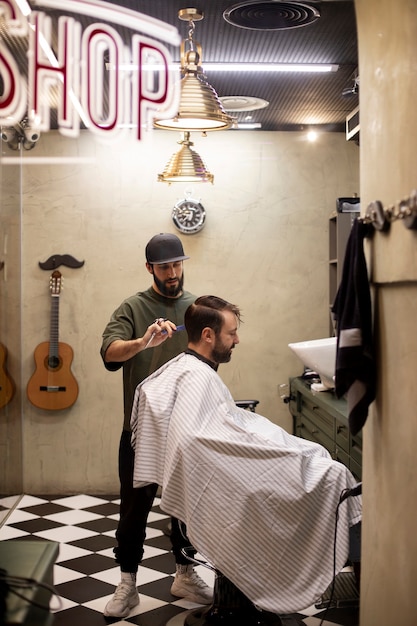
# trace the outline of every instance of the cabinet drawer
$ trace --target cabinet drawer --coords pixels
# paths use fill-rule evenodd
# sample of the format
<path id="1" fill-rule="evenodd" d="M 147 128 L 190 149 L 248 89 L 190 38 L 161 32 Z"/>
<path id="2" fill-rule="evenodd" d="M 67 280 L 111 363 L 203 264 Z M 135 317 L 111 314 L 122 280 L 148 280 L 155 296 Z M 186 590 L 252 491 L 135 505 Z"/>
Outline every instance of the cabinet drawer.
<path id="1" fill-rule="evenodd" d="M 336 443 L 337 447 L 343 449 L 347 453 L 349 453 L 350 447 L 350 435 L 348 426 L 345 425 L 338 421 L 335 422 L 336 436 Z"/>
<path id="2" fill-rule="evenodd" d="M 303 414 L 300 425 L 300 435 L 304 438 L 309 440 L 320 444 L 326 448 L 333 456 L 335 448 L 334 438 L 328 435 L 327 433 L 320 429 L 316 421 L 311 421 L 306 414 Z"/>
<path id="3" fill-rule="evenodd" d="M 317 406 L 312 403 L 303 403 L 302 412 L 303 416 L 307 416 L 311 422 L 316 425 L 315 427 L 322 431 L 334 442 L 335 434 L 334 430 L 335 428 L 335 421 L 333 417 L 325 413 Z"/>
<path id="4" fill-rule="evenodd" d="M 352 436 L 348 423 L 347 403 L 345 399 L 337 399 L 333 394 L 325 392 L 321 394 L 311 391 L 308 383 L 299 378 L 290 379 L 290 398 L 289 406 L 293 419 L 293 431 L 295 435 L 322 445 L 331 455 L 335 459 L 347 466 L 358 480 L 361 480 L 362 470 L 362 433 Z"/>

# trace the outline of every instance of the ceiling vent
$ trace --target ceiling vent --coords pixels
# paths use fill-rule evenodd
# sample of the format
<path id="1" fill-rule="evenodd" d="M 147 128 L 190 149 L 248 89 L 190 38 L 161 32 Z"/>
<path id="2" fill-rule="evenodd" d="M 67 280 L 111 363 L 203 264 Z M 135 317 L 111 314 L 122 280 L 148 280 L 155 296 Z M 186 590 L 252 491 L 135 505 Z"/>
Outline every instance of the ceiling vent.
<path id="1" fill-rule="evenodd" d="M 308 25 L 316 21 L 320 16 L 320 12 L 315 8 L 305 3 L 300 2 L 268 1 L 252 1 L 238 3 L 223 12 L 223 16 L 226 21 L 234 26 L 245 29 L 269 31 L 290 29 Z"/>

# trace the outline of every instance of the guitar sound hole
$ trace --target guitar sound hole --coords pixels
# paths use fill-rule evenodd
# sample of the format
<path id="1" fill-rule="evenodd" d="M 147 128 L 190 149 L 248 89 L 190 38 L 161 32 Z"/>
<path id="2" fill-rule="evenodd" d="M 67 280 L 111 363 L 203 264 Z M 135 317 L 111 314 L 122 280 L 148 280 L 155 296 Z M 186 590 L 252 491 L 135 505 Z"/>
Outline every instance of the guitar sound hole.
<path id="1" fill-rule="evenodd" d="M 60 364 L 60 362 L 59 357 L 58 357 L 53 356 L 48 358 L 48 364 L 49 368 L 54 369 L 56 369 Z"/>

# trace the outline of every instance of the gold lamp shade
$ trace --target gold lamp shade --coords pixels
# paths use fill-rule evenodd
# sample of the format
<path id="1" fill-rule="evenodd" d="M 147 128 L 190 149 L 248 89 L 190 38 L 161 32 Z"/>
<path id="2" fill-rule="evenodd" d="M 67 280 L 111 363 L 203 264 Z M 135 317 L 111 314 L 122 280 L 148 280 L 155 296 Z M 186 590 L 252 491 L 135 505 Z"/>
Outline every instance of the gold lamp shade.
<path id="1" fill-rule="evenodd" d="M 173 119 L 154 120 L 155 127 L 166 130 L 193 131 L 201 131 L 226 130 L 234 124 L 235 119 L 227 114 L 214 88 L 208 83 L 200 65 L 201 55 L 201 45 L 194 42 L 192 37 L 194 30 L 194 20 L 201 20 L 204 16 L 195 9 L 184 9 L 179 12 L 180 19 L 189 21 L 190 26 L 188 39 L 181 42 L 181 71 L 182 77 L 180 85 L 180 101 L 178 113 Z"/>
<path id="2" fill-rule="evenodd" d="M 184 76 L 181 80 L 181 95 L 178 113 L 174 118 L 161 120 L 155 120 L 154 125 L 158 128 L 169 130 L 177 130 L 184 131 L 188 130 L 201 131 L 225 130 L 231 127 L 235 120 L 231 116 L 227 115 L 214 89 L 205 79 L 203 75 L 200 71 L 191 71 L 187 69 Z"/>
<path id="3" fill-rule="evenodd" d="M 172 155 L 163 173 L 158 175 L 158 181 L 170 183 L 175 182 L 209 182 L 213 183 L 214 176 L 208 172 L 201 158 L 196 151 L 190 147 L 194 145 L 190 140 L 190 133 L 185 131 L 183 140 L 178 142 L 181 146 L 179 151 Z"/>

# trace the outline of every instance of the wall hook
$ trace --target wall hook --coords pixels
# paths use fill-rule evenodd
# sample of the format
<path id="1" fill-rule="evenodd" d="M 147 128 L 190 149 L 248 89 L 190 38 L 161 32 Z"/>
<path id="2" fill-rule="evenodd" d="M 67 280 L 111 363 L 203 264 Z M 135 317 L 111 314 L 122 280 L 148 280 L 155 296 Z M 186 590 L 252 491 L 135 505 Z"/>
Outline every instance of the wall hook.
<path id="1" fill-rule="evenodd" d="M 370 203 L 367 207 L 365 215 L 365 223 L 371 223 L 376 230 L 384 232 L 388 231 L 390 227 L 390 223 L 384 210 L 383 206 L 381 202 L 377 200 Z"/>
<path id="2" fill-rule="evenodd" d="M 377 200 L 370 203 L 367 208 L 364 217 L 360 218 L 363 223 L 372 225 L 374 229 L 384 232 L 388 231 L 392 222 L 398 220 L 402 220 L 405 227 L 412 230 L 417 230 L 417 190 L 413 190 L 409 196 L 394 205 L 383 207 L 382 203 Z"/>
<path id="3" fill-rule="evenodd" d="M 403 220 L 404 226 L 408 229 L 417 230 L 417 190 L 413 190 L 410 195 L 409 199 L 401 202 L 400 207 L 404 212 L 404 216 Z"/>

